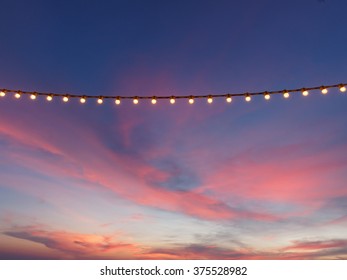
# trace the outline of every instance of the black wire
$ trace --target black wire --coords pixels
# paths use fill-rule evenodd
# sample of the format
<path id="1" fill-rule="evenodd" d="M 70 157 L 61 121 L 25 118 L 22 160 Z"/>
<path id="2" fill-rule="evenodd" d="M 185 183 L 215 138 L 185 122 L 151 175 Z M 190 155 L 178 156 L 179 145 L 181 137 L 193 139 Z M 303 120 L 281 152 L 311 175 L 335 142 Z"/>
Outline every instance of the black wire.
<path id="1" fill-rule="evenodd" d="M 307 87 L 285 90 L 255 92 L 235 93 L 216 94 L 200 95 L 186 95 L 154 96 L 118 96 L 109 96 L 99 95 L 97 96 L 81 94 L 59 93 L 51 93 L 31 91 L 18 90 L 6 89 L 1 89 L 2 92 L 7 93 L 16 93 L 28 95 L 44 96 L 61 97 L 76 98 L 80 98 L 113 99 L 154 99 L 168 99 L 175 98 L 173 99 L 208 98 L 235 97 L 244 96 L 252 96 L 268 94 L 282 94 L 286 92 L 290 93 L 295 92 L 301 92 L 305 90 L 309 91 L 312 90 L 317 90 L 333 88 L 343 87 L 347 85 L 347 83 L 342 83 L 338 84 L 325 86 Z"/>

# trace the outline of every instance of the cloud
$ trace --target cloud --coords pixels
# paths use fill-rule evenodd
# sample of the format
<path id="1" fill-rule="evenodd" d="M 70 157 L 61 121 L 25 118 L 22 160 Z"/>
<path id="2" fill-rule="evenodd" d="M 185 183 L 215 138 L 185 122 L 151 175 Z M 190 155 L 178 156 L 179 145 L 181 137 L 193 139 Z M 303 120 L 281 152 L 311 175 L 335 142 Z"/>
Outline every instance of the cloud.
<path id="1" fill-rule="evenodd" d="M 347 240 L 341 240 L 334 240 L 314 241 L 295 241 L 294 240 L 293 245 L 283 248 L 286 251 L 317 251 L 325 249 L 340 248 L 346 248 L 347 250 Z"/>
<path id="2" fill-rule="evenodd" d="M 28 129 L 20 124 L 17 126 L 3 126 L 3 132 L 11 137 L 11 143 L 19 146 L 21 150 L 11 150 L 8 154 L 8 159 L 37 172 L 54 177 L 78 180 L 82 182 L 88 182 L 88 187 L 93 184 L 95 188 L 104 187 L 112 191 L 122 198 L 130 200 L 140 205 L 168 211 L 176 212 L 202 219 L 213 220 L 246 218 L 260 220 L 276 220 L 275 216 L 259 211 L 255 212 L 238 209 L 206 194 L 194 190 L 183 190 L 161 186 L 170 181 L 172 176 L 170 171 L 160 169 L 148 163 L 146 159 L 122 152 L 116 152 L 107 145 L 91 127 L 76 125 L 74 132 L 75 137 L 84 141 L 75 141 L 72 146 L 61 134 L 57 134 L 52 137 L 46 135 L 44 130 L 33 123 L 34 128 Z M 56 156 L 42 156 L 34 150 L 45 146 L 47 153 Z M 31 141 L 23 141 L 24 136 Z M 25 192 L 29 190 L 25 188 L 21 189 Z M 34 136 L 32 131 L 38 131 Z M 60 128 L 65 125 L 59 124 Z M 73 126 L 72 122 L 68 126 Z"/>
<path id="3" fill-rule="evenodd" d="M 256 260 L 265 259 L 296 259 L 300 260 L 307 259 L 347 259 L 347 239 L 330 239 L 310 241 L 306 240 L 292 240 L 290 245 L 274 248 L 270 250 L 259 250 L 255 248 L 247 247 L 242 243 L 235 240 L 226 244 L 222 247 L 215 245 L 211 239 L 203 243 L 177 244 L 152 246 L 124 241 L 124 236 L 88 234 L 47 229 L 42 225 L 37 226 L 13 227 L 3 233 L 4 235 L 41 244 L 57 252 L 61 253 L 61 255 L 52 252 L 51 259 L 63 258 L 64 259 L 246 259 L 252 259 Z M 29 254 L 14 246 L 12 251 L 1 254 L 1 258 L 6 259 L 16 259 L 23 255 L 23 259 L 38 258 L 34 251 Z M 46 254 L 44 258 L 50 258 Z"/>
<path id="4" fill-rule="evenodd" d="M 230 201 L 232 199 L 241 204 L 250 201 L 281 203 L 304 206 L 304 210 L 295 210 L 288 213 L 291 215 L 308 215 L 322 206 L 329 199 L 338 196 L 345 196 L 347 191 L 342 182 L 345 178 L 344 171 L 347 166 L 347 162 L 346 158 L 342 156 L 347 150 L 347 145 L 337 146 L 326 151 L 310 151 L 310 146 L 305 144 L 298 145 L 289 145 L 281 147 L 272 147 L 254 148 L 244 152 L 239 153 L 220 163 L 220 166 L 216 168 L 216 172 L 205 175 L 205 184 L 199 188 L 200 191 L 212 193 L 218 198 L 223 198 Z"/>
<path id="5" fill-rule="evenodd" d="M 138 245 L 118 240 L 113 236 L 109 235 L 86 234 L 62 231 L 57 231 L 44 229 L 41 227 L 36 227 L 30 226 L 28 227 L 17 227 L 3 233 L 8 236 L 16 238 L 30 241 L 44 245 L 48 248 L 56 250 L 63 253 L 65 258 L 86 259 L 99 258 L 103 258 L 104 255 L 110 255 L 110 258 L 118 259 L 119 258 L 131 258 L 135 252 L 140 252 Z"/>

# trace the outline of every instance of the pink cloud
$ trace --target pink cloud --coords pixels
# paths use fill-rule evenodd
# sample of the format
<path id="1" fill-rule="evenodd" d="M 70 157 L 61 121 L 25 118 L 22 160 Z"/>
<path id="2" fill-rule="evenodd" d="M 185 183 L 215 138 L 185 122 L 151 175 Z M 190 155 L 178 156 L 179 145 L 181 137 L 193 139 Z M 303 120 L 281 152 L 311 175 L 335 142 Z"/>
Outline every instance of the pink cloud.
<path id="1" fill-rule="evenodd" d="M 308 147 L 305 145 L 294 145 L 281 148 L 266 148 L 260 154 L 254 150 L 250 150 L 246 153 L 242 153 L 222 163 L 216 167 L 216 172 L 210 173 L 205 176 L 205 184 L 198 189 L 204 192 L 209 191 L 217 197 L 229 197 L 235 195 L 242 200 L 245 199 L 267 201 L 282 203 L 300 204 L 312 209 L 318 209 L 326 199 L 346 195 L 347 191 L 342 184 L 343 171 L 347 166 L 347 160 L 343 155 L 347 152 L 347 147 L 343 146 L 326 151 L 311 153 L 305 151 Z"/>
<path id="2" fill-rule="evenodd" d="M 170 177 L 169 173 L 158 169 L 131 155 L 116 153 L 105 146 L 91 128 L 79 125 L 75 125 L 74 135 L 83 141 L 75 141 L 73 146 L 60 134 L 50 138 L 40 126 L 36 127 L 34 122 L 29 130 L 18 122 L 16 126 L 2 126 L 2 133 L 12 136 L 11 141 L 27 149 L 46 147 L 48 152 L 59 156 L 44 158 L 39 157 L 35 154 L 12 151 L 8 156 L 19 164 L 53 176 L 79 179 L 88 182 L 96 187 L 100 185 L 113 191 L 122 197 L 144 206 L 154 207 L 164 210 L 182 213 L 196 217 L 210 220 L 244 218 L 264 220 L 273 220 L 277 218 L 265 213 L 255 213 L 233 209 L 217 199 L 208 196 L 200 192 L 192 191 L 177 191 L 155 186 L 150 182 L 164 182 Z M 30 141 L 23 141 L 22 136 Z M 31 131 L 37 132 L 34 136 Z M 71 122 L 68 126 L 74 126 Z M 65 126 L 64 122 L 60 125 Z"/>
<path id="3" fill-rule="evenodd" d="M 323 241 L 295 241 L 294 240 L 293 245 L 283 248 L 284 251 L 314 251 L 326 249 L 337 248 L 347 248 L 347 240 L 325 240 Z"/>

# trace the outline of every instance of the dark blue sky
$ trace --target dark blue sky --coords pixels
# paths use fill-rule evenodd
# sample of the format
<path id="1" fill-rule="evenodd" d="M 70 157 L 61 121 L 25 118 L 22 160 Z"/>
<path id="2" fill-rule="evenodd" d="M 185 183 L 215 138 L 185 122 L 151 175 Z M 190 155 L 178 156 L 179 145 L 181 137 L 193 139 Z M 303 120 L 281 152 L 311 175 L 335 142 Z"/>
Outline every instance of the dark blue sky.
<path id="1" fill-rule="evenodd" d="M 0 100 L 0 259 L 23 258 L 86 259 L 232 259 L 324 259 L 347 258 L 346 224 L 347 175 L 347 96 L 332 88 L 326 96 L 314 90 L 305 98 L 299 92 L 286 99 L 277 94 L 267 101 L 261 96 L 254 97 L 250 103 L 236 97 L 230 105 L 222 98 L 209 105 L 203 98 L 190 105 L 184 100 L 178 100 L 174 106 L 163 100 L 152 106 L 149 100 L 141 100 L 137 106 L 126 100 L 119 107 L 107 99 L 102 106 L 89 99 L 82 105 L 76 99 L 64 104 L 58 97 L 49 104 L 41 95 L 34 101 L 25 96 L 18 100 L 9 93 Z M 174 95 L 255 92 L 326 85 L 347 82 L 346 19 L 347 2 L 339 0 L 314 1 L 142 1 L 1 1 L 0 48 L 0 88 L 94 95 Z"/>

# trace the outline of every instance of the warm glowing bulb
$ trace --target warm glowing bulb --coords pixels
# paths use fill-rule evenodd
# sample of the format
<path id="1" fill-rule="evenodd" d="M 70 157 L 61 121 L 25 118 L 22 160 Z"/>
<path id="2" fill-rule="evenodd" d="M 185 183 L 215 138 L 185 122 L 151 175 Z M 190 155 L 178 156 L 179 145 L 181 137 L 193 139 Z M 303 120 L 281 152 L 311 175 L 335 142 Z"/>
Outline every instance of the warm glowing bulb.
<path id="1" fill-rule="evenodd" d="M 31 94 L 30 97 L 32 100 L 35 100 L 37 96 L 35 95 L 37 94 Z"/>
<path id="2" fill-rule="evenodd" d="M 120 105 L 121 102 L 119 97 L 117 97 L 115 101 L 115 103 L 116 105 Z"/>
<path id="3" fill-rule="evenodd" d="M 19 93 L 17 93 L 13 96 L 17 99 L 19 99 L 21 96 L 21 94 Z"/>
<path id="4" fill-rule="evenodd" d="M 173 104 L 175 104 L 175 98 L 173 97 L 170 98 L 170 103 Z"/>
<path id="5" fill-rule="evenodd" d="M 98 98 L 97 102 L 98 104 L 102 104 L 103 103 L 103 99 L 101 97 L 99 98 Z"/>
<path id="6" fill-rule="evenodd" d="M 4 91 L 0 91 L 0 97 L 2 97 L 6 96 L 6 93 Z"/>
<path id="7" fill-rule="evenodd" d="M 289 98 L 290 96 L 289 92 L 285 91 L 283 94 L 284 99 L 285 98 Z"/>
<path id="8" fill-rule="evenodd" d="M 251 101 L 251 96 L 250 95 L 246 95 L 245 98 L 246 101 L 249 102 Z"/>
<path id="9" fill-rule="evenodd" d="M 66 96 L 63 97 L 63 102 L 68 102 L 69 100 L 70 99 Z"/>
<path id="10" fill-rule="evenodd" d="M 340 87 L 339 87 L 341 92 L 346 92 L 346 87 L 344 85 L 340 85 Z"/>
<path id="11" fill-rule="evenodd" d="M 53 96 L 52 95 L 48 95 L 46 98 L 47 101 L 52 101 L 53 100 Z"/>
<path id="12" fill-rule="evenodd" d="M 133 99 L 133 103 L 136 104 L 140 103 L 139 102 L 138 98 L 137 97 Z"/>
<path id="13" fill-rule="evenodd" d="M 328 93 L 328 89 L 323 87 L 321 89 L 322 94 L 327 94 Z"/>
<path id="14" fill-rule="evenodd" d="M 302 93 L 303 96 L 308 96 L 309 94 L 309 92 L 307 90 L 303 90 Z"/>
<path id="15" fill-rule="evenodd" d="M 208 97 L 207 101 L 210 105 L 213 101 L 213 98 L 211 96 L 209 97 Z"/>
<path id="16" fill-rule="evenodd" d="M 265 99 L 268 100 L 271 98 L 270 94 L 269 93 L 265 93 L 264 96 Z"/>
<path id="17" fill-rule="evenodd" d="M 226 102 L 231 103 L 232 101 L 232 97 L 231 96 L 227 96 L 226 101 Z"/>
<path id="18" fill-rule="evenodd" d="M 156 97 L 153 97 L 151 101 L 152 104 L 156 104 L 157 102 Z"/>
<path id="19" fill-rule="evenodd" d="M 193 104 L 194 103 L 194 99 L 195 98 L 191 97 L 189 99 L 189 104 Z"/>
<path id="20" fill-rule="evenodd" d="M 85 102 L 86 104 L 86 99 L 87 98 L 84 97 L 80 98 L 80 103 L 84 104 Z"/>

